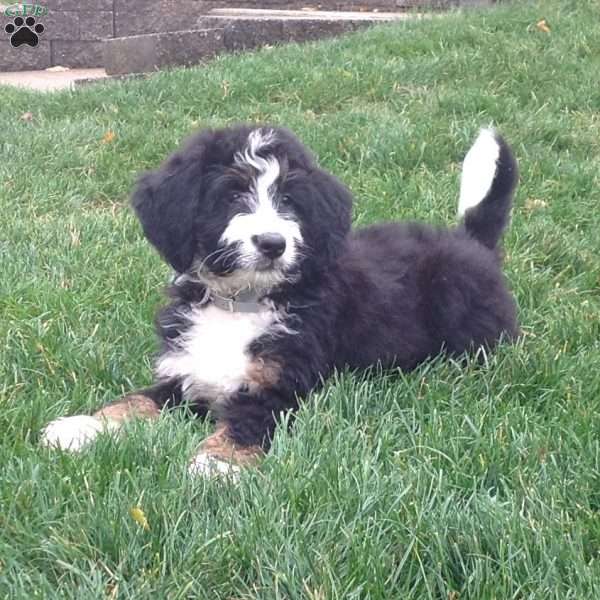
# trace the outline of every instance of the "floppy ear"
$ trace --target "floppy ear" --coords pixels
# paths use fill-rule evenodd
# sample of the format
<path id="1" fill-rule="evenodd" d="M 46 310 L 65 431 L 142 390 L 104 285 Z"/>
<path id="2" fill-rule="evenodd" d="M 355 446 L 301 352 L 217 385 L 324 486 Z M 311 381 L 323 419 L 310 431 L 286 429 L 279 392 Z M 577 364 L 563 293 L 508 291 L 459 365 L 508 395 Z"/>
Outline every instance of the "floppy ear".
<path id="1" fill-rule="evenodd" d="M 318 179 L 318 189 L 324 199 L 322 219 L 328 228 L 325 233 L 326 243 L 326 254 L 330 260 L 336 258 L 344 247 L 344 242 L 351 228 L 352 208 L 352 195 L 349 189 L 339 180 L 334 176 L 322 170 Z"/>
<path id="2" fill-rule="evenodd" d="M 183 273 L 191 266 L 196 246 L 195 229 L 196 217 L 200 200 L 202 182 L 200 161 L 197 155 L 194 160 L 176 153 L 158 170 L 147 173 L 141 177 L 131 200 L 132 205 L 142 225 L 145 235 L 169 264 L 179 273 Z"/>

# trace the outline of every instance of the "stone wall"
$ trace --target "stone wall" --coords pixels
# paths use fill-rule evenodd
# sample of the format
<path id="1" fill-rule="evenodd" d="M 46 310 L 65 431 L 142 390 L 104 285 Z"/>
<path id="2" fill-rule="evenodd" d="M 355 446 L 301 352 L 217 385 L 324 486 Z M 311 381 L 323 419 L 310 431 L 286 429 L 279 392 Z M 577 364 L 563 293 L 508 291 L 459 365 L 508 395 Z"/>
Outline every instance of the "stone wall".
<path id="1" fill-rule="evenodd" d="M 16 48 L 10 44 L 11 35 L 5 32 L 5 26 L 14 21 L 14 16 L 4 14 L 10 0 L 0 0 L 0 71 L 12 70 L 44 69 L 50 66 L 59 65 L 71 67 L 103 67 L 102 39 L 150 33 L 193 29 L 202 15 L 213 8 L 314 8 L 324 10 L 361 10 L 398 11 L 417 7 L 448 8 L 462 5 L 489 4 L 496 0 L 229 0 L 39 0 L 28 0 L 28 5 L 40 5 L 47 9 L 47 15 L 35 17 L 45 28 L 36 47 L 23 44 Z"/>

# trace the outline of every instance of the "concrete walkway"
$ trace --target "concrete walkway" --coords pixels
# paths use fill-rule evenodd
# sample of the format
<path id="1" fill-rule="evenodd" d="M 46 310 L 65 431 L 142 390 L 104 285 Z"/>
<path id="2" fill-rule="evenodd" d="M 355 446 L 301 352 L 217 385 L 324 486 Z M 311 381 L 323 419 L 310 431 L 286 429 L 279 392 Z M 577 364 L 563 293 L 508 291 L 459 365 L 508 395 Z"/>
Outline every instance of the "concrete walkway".
<path id="1" fill-rule="evenodd" d="M 52 91 L 66 89 L 73 89 L 77 81 L 88 80 L 99 80 L 107 77 L 106 70 L 101 68 L 89 69 L 73 69 L 57 68 L 55 67 L 48 70 L 36 71 L 0 72 L 0 85 L 7 85 L 25 88 L 38 91 Z"/>

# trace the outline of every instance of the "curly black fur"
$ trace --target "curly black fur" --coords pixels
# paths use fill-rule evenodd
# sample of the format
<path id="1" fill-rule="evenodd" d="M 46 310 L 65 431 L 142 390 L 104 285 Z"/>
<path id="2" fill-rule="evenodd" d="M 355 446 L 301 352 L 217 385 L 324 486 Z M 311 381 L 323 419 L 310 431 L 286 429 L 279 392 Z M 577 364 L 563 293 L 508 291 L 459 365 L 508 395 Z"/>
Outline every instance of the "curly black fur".
<path id="1" fill-rule="evenodd" d="M 296 408 L 298 399 L 306 396 L 337 368 L 364 368 L 376 364 L 408 370 L 443 351 L 456 355 L 482 347 L 492 349 L 502 337 L 510 339 L 518 334 L 515 304 L 501 271 L 501 259 L 497 244 L 507 222 L 517 178 L 517 166 L 508 145 L 495 133 L 498 155 L 493 180 L 481 202 L 468 208 L 460 225 L 446 229 L 415 223 L 387 223 L 350 231 L 352 194 L 339 180 L 316 165 L 313 158 L 292 133 L 282 128 L 261 128 L 274 133 L 273 139 L 260 150 L 260 156 L 276 158 L 281 168 L 276 184 L 281 211 L 287 211 L 299 223 L 303 241 L 303 254 L 285 273 L 287 279 L 259 292 L 262 299 L 271 300 L 288 333 L 262 335 L 248 343 L 247 352 L 251 360 L 271 361 L 282 368 L 277 381 L 255 390 L 244 384 L 220 401 L 185 390 L 184 378 L 172 377 L 161 403 L 179 403 L 184 397 L 201 411 L 210 408 L 227 426 L 237 444 L 269 444 L 279 414 Z M 210 254 L 220 247 L 221 235 L 234 215 L 245 209 L 229 199 L 246 190 L 251 173 L 234 167 L 235 156 L 242 151 L 255 127 L 241 126 L 226 129 L 203 131 L 167 160 L 161 168 L 142 177 L 132 200 L 147 237 L 178 274 L 170 290 L 171 303 L 161 311 L 156 322 L 163 345 L 158 358 L 180 346 L 191 325 L 190 311 L 210 306 L 210 281 L 197 275 L 199 262 L 213 276 L 225 282 L 237 268 L 234 260 L 211 263 Z"/>

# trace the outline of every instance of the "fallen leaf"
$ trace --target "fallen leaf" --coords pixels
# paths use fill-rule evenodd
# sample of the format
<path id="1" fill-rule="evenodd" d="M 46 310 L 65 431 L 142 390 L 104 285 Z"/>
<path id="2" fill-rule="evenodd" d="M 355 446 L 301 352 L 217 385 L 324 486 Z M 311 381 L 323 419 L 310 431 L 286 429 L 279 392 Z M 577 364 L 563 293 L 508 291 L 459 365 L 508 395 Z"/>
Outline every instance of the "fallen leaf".
<path id="1" fill-rule="evenodd" d="M 119 587 L 118 583 L 112 584 L 112 583 L 107 585 L 107 593 L 108 597 L 112 600 L 118 597 Z"/>
<path id="2" fill-rule="evenodd" d="M 545 33 L 550 33 L 551 31 L 550 27 L 546 20 L 547 19 L 540 19 L 536 24 L 537 29 Z"/>
<path id="3" fill-rule="evenodd" d="M 102 143 L 105 144 L 113 143 L 116 138 L 116 134 L 113 131 L 109 130 L 104 135 L 102 139 Z"/>
<path id="4" fill-rule="evenodd" d="M 530 211 L 547 208 L 549 204 L 545 201 L 540 199 L 534 198 L 529 198 L 525 201 L 524 206 L 525 210 Z"/>
<path id="5" fill-rule="evenodd" d="M 130 508 L 130 516 L 144 529 L 149 531 L 150 527 L 144 512 L 141 508 L 137 507 Z"/>

